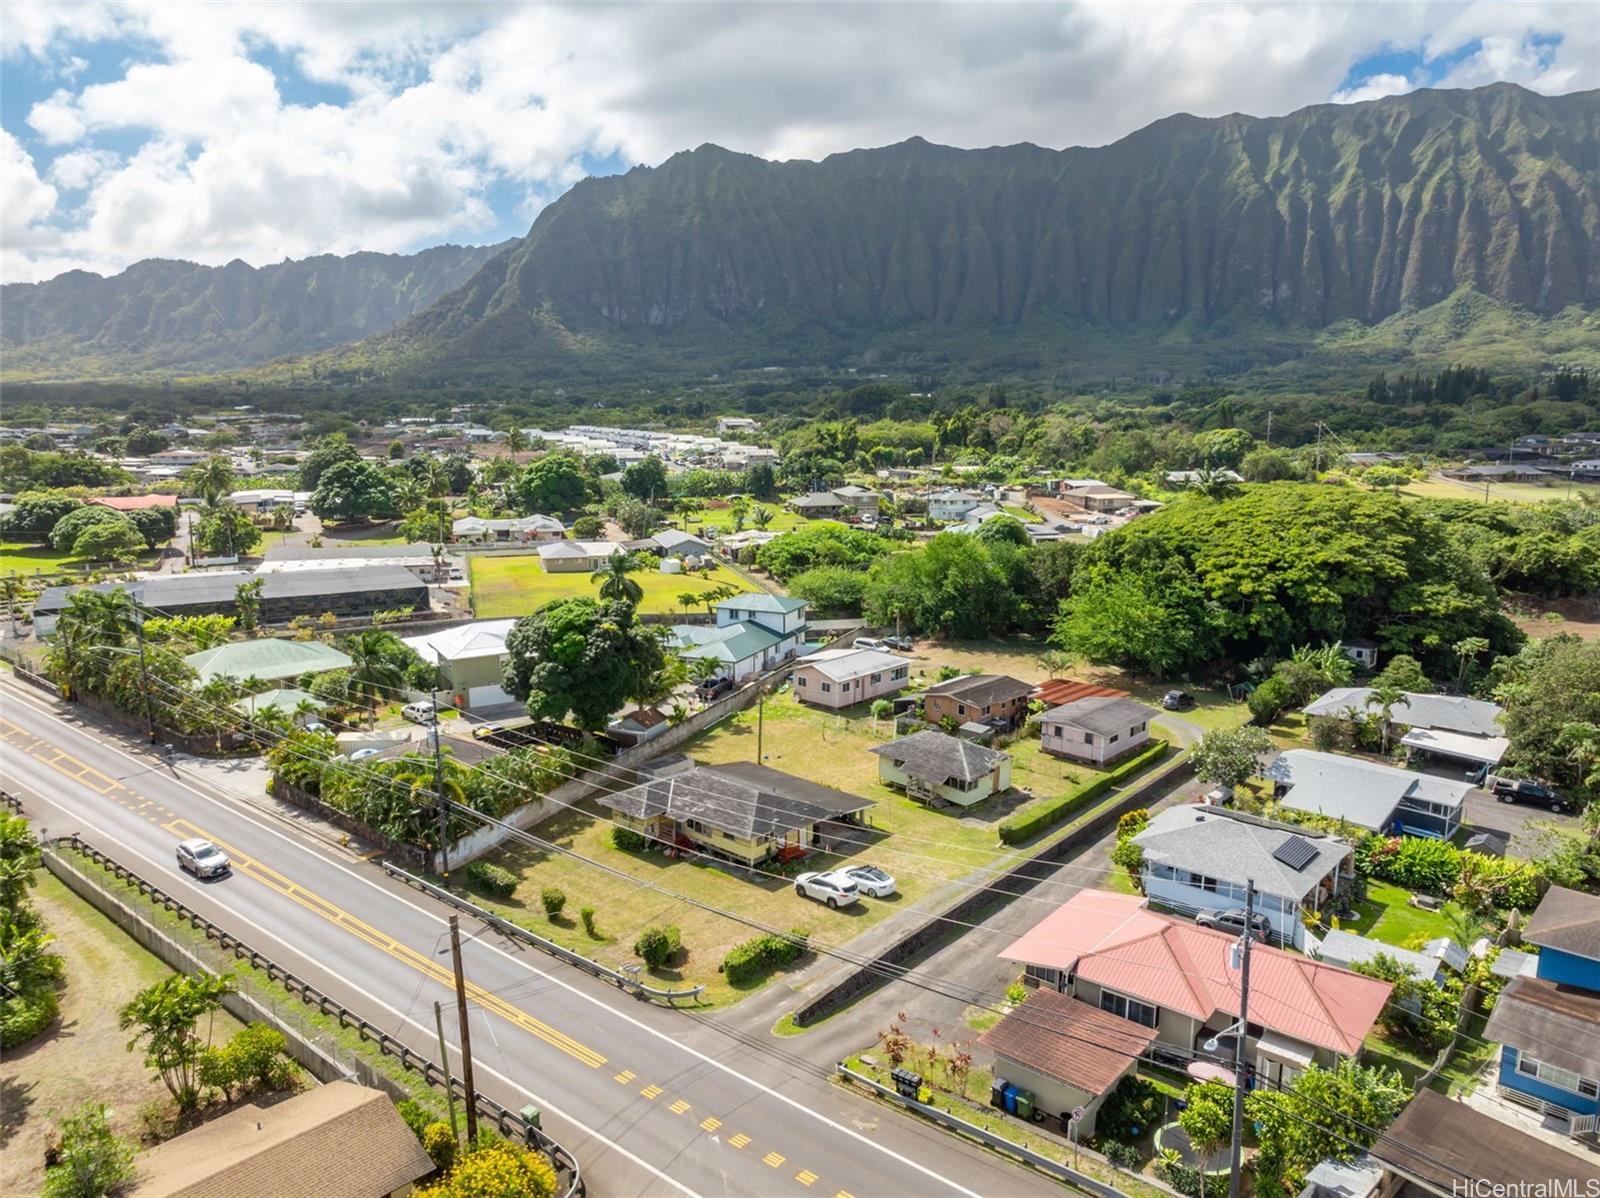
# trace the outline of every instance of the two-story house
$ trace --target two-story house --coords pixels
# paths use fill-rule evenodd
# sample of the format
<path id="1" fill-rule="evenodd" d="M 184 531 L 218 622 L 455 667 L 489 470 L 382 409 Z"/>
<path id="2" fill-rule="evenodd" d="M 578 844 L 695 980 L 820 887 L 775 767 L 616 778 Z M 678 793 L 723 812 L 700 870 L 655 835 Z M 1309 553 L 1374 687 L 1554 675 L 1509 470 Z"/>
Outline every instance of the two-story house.
<path id="1" fill-rule="evenodd" d="M 1156 1031 L 1154 1050 L 1186 1065 L 1197 1054 L 1232 1062 L 1237 1029 L 1241 972 L 1233 958 L 1239 937 L 1149 910 L 1142 897 L 1088 890 L 1079 892 L 998 955 L 1025 966 L 1025 983 L 1050 988 Z M 1246 1060 L 1257 1085 L 1284 1086 L 1313 1063 L 1323 1066 L 1358 1054 L 1390 995 L 1391 984 L 1259 943 L 1252 950 Z"/>
<path id="2" fill-rule="evenodd" d="M 1198 912 L 1244 909 L 1247 880 L 1253 879 L 1257 890 L 1255 909 L 1270 922 L 1273 941 L 1303 950 L 1307 939 L 1302 913 L 1319 914 L 1354 881 L 1353 848 L 1337 838 L 1214 806 L 1191 805 L 1170 808 L 1156 814 L 1134 841 L 1143 851 L 1142 884 L 1150 902 L 1191 916 Z"/>
<path id="3" fill-rule="evenodd" d="M 1600 1112 L 1600 898 L 1555 885 L 1546 894 L 1523 930 L 1524 941 L 1538 946 L 1535 977 L 1519 976 L 1506 985 L 1485 1027 L 1484 1038 L 1502 1044 L 1498 1085 L 1499 1096 L 1533 1108 L 1545 1117 L 1564 1123 L 1569 1134 L 1595 1143 Z"/>
<path id="4" fill-rule="evenodd" d="M 667 640 L 685 659 L 707 658 L 720 663 L 715 677 L 726 677 L 738 683 L 797 654 L 805 645 L 808 604 L 804 599 L 761 593 L 749 593 L 725 599 L 716 605 L 716 625 L 674 625 Z"/>
<path id="5" fill-rule="evenodd" d="M 1005 675 L 974 674 L 958 676 L 930 686 L 923 693 L 923 719 L 938 724 L 950 718 L 958 725 L 972 722 L 987 723 L 1007 728 L 1014 728 L 1026 719 L 1028 702 L 1033 692 L 1031 685 Z"/>
<path id="6" fill-rule="evenodd" d="M 927 501 L 929 522 L 937 524 L 942 524 L 963 520 L 967 513 L 988 502 L 985 496 L 975 491 L 949 489 L 931 494 Z"/>
<path id="7" fill-rule="evenodd" d="M 813 653 L 799 662 L 793 674 L 794 694 L 802 703 L 836 709 L 866 702 L 901 691 L 909 682 L 909 660 L 893 654 L 871 649 L 837 649 Z"/>

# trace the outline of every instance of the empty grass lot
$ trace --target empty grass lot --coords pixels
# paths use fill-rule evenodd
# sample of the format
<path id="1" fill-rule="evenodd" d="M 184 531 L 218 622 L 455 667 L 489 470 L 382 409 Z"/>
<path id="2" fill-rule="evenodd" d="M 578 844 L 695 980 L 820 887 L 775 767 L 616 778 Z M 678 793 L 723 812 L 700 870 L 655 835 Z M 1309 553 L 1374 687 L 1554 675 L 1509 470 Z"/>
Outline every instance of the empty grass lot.
<path id="1" fill-rule="evenodd" d="M 68 553 L 60 553 L 45 545 L 28 542 L 0 542 L 0 576 L 8 576 L 14 573 L 20 578 L 41 575 L 52 577 L 63 573 L 81 571 L 93 567 L 105 569 L 110 567 L 104 562 L 91 563 Z M 153 551 L 140 552 L 138 564 L 143 567 L 152 566 L 158 554 Z"/>
<path id="2" fill-rule="evenodd" d="M 478 618 L 521 617 L 554 600 L 579 595 L 598 597 L 598 584 L 591 581 L 589 572 L 547 573 L 536 554 L 503 556 L 475 555 L 469 560 L 474 612 Z M 632 575 L 645 591 L 638 610 L 648 614 L 667 614 L 683 611 L 677 596 L 687 592 L 702 593 L 725 585 L 743 591 L 751 589 L 748 583 L 725 567 L 718 566 L 705 578 L 701 574 L 671 575 L 643 570 Z"/>
<path id="3" fill-rule="evenodd" d="M 1566 481 L 1548 483 L 1504 482 L 1488 484 L 1487 493 L 1490 501 L 1536 503 L 1579 498 L 1586 494 L 1600 499 L 1600 483 L 1573 483 L 1570 487 Z M 1423 498 L 1447 498 L 1483 501 L 1486 486 L 1437 477 L 1406 485 L 1402 493 Z"/>

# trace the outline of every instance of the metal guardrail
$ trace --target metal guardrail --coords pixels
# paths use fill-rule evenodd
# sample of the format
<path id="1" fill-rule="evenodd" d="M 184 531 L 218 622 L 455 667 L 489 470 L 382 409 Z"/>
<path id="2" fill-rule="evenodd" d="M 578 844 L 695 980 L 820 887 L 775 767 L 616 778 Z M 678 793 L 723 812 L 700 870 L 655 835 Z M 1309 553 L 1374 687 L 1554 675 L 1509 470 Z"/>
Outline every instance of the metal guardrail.
<path id="1" fill-rule="evenodd" d="M 886 1099 L 1021 1161 L 1064 1182 L 1104 1198 L 1124 1198 L 1124 1192 L 1108 1184 L 958 1117 L 950 1112 L 905 1096 L 839 1062 L 837 1068 L 839 1075 L 849 1082 L 861 1086 Z"/>
<path id="2" fill-rule="evenodd" d="M 383 859 L 379 864 L 389 874 L 456 908 L 484 921 L 507 935 L 531 945 L 591 974 L 639 996 L 676 1005 L 677 1001 L 697 1000 L 704 990 L 704 984 L 684 990 L 664 990 L 646 985 L 626 971 L 613 969 L 566 948 L 399 867 Z"/>
<path id="3" fill-rule="evenodd" d="M 261 971 L 322 1014 L 335 1017 L 341 1027 L 353 1027 L 362 1041 L 373 1040 L 382 1055 L 394 1056 L 404 1068 L 421 1073 L 430 1085 L 448 1088 L 463 1101 L 466 1093 L 461 1078 L 448 1075 L 444 1068 L 278 964 L 221 927 L 73 834 L 48 841 L 57 851 L 64 846 L 90 859 L 161 907 L 171 911 L 235 956 Z M 476 1095 L 478 1111 L 504 1136 L 514 1137 L 549 1156 L 559 1175 L 569 1181 L 560 1198 L 582 1198 L 585 1188 L 578 1161 L 569 1151 L 519 1114 L 480 1092 Z"/>
<path id="4" fill-rule="evenodd" d="M 9 808 L 17 815 L 23 814 L 23 806 L 20 798 L 8 791 L 0 789 L 0 804 Z"/>

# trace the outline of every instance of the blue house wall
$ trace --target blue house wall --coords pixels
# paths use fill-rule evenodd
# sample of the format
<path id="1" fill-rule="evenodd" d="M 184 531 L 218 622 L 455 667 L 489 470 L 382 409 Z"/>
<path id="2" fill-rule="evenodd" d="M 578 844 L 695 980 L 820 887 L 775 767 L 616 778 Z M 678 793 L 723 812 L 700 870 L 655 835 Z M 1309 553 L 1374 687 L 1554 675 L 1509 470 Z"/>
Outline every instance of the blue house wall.
<path id="1" fill-rule="evenodd" d="M 1557 1087 L 1538 1079 L 1517 1072 L 1516 1065 L 1519 1055 L 1518 1050 L 1510 1045 L 1502 1046 L 1499 1082 L 1505 1087 L 1533 1096 L 1565 1110 L 1584 1115 L 1600 1113 L 1600 1100 L 1588 1097 Z"/>
<path id="2" fill-rule="evenodd" d="M 1552 948 L 1545 947 L 1540 950 L 1537 959 L 1537 977 L 1559 984 L 1574 986 L 1591 991 L 1600 992 L 1600 961 Z"/>

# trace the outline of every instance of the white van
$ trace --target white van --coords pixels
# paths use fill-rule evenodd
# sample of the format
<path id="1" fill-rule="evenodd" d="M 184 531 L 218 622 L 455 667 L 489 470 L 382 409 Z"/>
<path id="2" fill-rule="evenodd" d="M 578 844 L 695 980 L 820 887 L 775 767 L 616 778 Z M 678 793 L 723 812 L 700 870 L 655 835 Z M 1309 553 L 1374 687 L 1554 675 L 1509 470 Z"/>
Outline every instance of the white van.
<path id="1" fill-rule="evenodd" d="M 419 700 L 406 705 L 401 713 L 404 718 L 415 723 L 430 725 L 437 722 L 438 714 L 434 702 L 430 700 Z"/>

